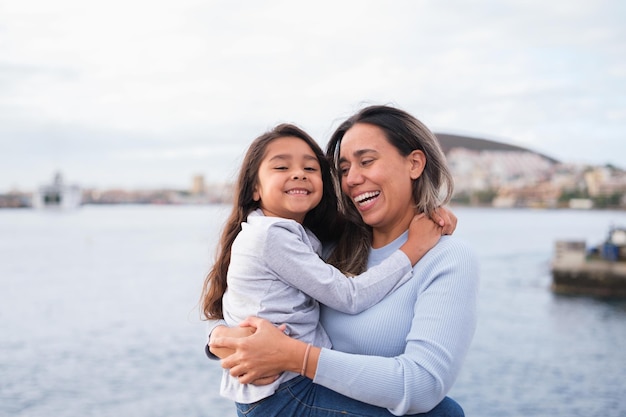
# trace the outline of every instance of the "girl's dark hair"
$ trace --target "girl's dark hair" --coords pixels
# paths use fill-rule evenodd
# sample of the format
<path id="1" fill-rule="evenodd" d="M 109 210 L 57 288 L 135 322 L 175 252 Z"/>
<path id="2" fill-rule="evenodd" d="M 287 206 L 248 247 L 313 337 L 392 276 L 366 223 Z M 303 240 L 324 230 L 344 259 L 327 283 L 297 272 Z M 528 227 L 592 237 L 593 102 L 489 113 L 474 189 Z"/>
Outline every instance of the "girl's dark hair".
<path id="1" fill-rule="evenodd" d="M 341 124 L 332 135 L 327 146 L 326 155 L 333 163 L 335 172 L 339 172 L 339 158 L 341 142 L 346 132 L 358 123 L 375 125 L 381 129 L 389 143 L 405 157 L 415 150 L 421 150 L 426 158 L 426 164 L 422 175 L 412 182 L 412 192 L 417 211 L 431 214 L 436 208 L 450 201 L 453 190 L 453 179 L 446 162 L 446 158 L 435 135 L 422 123 L 407 112 L 390 106 L 376 105 L 364 108 Z M 342 194 L 339 204 L 340 210 L 348 221 L 344 233 L 340 238 L 337 246 L 329 261 L 343 270 L 356 274 L 363 272 L 366 268 L 368 255 L 372 237 L 372 229 L 364 223 L 359 213 L 349 198 Z M 335 176 L 336 186 L 341 190 L 341 179 Z"/>
<path id="2" fill-rule="evenodd" d="M 319 162 L 323 185 L 323 193 L 321 201 L 317 206 L 307 213 L 302 225 L 309 228 L 322 242 L 336 240 L 340 232 L 341 223 L 338 217 L 338 208 L 337 191 L 334 185 L 334 169 L 315 140 L 297 126 L 290 124 L 280 124 L 255 139 L 248 149 L 243 160 L 236 184 L 232 211 L 224 226 L 217 249 L 215 261 L 204 282 L 201 297 L 201 315 L 207 319 L 223 319 L 222 297 L 227 287 L 227 273 L 231 258 L 231 247 L 237 235 L 241 230 L 241 223 L 245 221 L 250 213 L 260 207 L 260 202 L 254 200 L 253 194 L 258 183 L 258 172 L 268 144 L 277 139 L 287 137 L 294 137 L 305 141 L 315 154 Z"/>

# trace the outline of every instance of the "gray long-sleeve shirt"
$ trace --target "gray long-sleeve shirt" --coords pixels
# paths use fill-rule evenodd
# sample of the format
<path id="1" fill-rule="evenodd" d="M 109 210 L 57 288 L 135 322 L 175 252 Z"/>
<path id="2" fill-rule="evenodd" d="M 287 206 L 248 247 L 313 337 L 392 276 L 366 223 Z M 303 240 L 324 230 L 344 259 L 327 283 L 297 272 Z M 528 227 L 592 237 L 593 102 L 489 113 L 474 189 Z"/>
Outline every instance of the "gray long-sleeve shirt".
<path id="1" fill-rule="evenodd" d="M 410 279 L 412 271 L 411 260 L 399 249 L 379 265 L 356 277 L 350 279 L 320 258 L 321 244 L 311 232 L 295 221 L 276 217 L 266 217 L 258 210 L 249 215 L 232 247 L 230 264 L 228 272 L 228 288 L 223 297 L 224 318 L 229 326 L 234 326 L 249 316 L 257 316 L 267 319 L 277 325 L 287 324 L 287 333 L 291 336 L 321 347 L 331 347 L 330 340 L 319 322 L 319 306 L 318 301 L 339 311 L 352 314 L 358 313 L 375 304 Z M 279 384 L 294 377 L 294 373 L 284 373 L 274 384 L 265 386 L 244 385 L 224 371 L 220 391 L 222 395 L 240 403 L 249 403 L 257 401 L 274 393 Z"/>

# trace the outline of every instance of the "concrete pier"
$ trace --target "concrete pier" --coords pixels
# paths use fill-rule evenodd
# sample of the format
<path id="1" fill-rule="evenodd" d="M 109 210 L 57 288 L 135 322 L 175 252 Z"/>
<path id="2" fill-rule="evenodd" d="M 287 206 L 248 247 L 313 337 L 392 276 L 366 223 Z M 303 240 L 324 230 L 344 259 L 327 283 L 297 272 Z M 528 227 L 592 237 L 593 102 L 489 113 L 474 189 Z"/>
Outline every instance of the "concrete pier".
<path id="1" fill-rule="evenodd" d="M 605 259 L 601 256 L 602 252 L 596 253 L 587 253 L 584 241 L 557 241 L 555 247 L 555 256 L 552 263 L 552 273 L 553 277 L 552 286 L 553 291 L 560 294 L 583 295 L 612 298 L 626 298 L 626 262 L 620 258 L 612 260 Z"/>

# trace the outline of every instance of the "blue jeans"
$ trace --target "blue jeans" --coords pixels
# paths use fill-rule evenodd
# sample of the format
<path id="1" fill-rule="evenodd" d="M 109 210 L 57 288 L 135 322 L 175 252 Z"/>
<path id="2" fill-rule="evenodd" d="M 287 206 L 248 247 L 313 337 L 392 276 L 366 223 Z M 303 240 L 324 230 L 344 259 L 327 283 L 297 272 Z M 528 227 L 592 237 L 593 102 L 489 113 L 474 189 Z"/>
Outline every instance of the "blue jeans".
<path id="1" fill-rule="evenodd" d="M 276 392 L 271 396 L 251 404 L 243 404 L 237 403 L 237 412 L 239 417 L 268 417 L 275 416 L 286 417 L 290 416 L 297 417 L 394 417 L 387 409 L 371 405 L 355 400 L 313 383 L 310 379 L 299 376 L 280 385 Z M 447 397 L 430 412 L 416 415 L 427 417 L 464 417 L 464 413 L 460 405 Z"/>

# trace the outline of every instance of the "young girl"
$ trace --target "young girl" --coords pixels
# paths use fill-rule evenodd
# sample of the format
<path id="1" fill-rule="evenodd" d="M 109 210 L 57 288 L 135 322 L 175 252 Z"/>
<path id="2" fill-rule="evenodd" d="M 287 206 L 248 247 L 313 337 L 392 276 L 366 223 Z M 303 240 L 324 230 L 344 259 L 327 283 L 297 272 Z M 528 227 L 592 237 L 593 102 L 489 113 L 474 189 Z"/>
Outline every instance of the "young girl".
<path id="1" fill-rule="evenodd" d="M 438 241 L 441 234 L 441 228 L 423 215 L 416 216 L 411 224 L 408 241 L 383 263 L 354 278 L 347 278 L 341 271 L 321 260 L 321 240 L 328 241 L 336 240 L 341 232 L 341 222 L 337 210 L 338 201 L 332 179 L 331 166 L 316 142 L 297 126 L 281 124 L 256 139 L 247 151 L 238 179 L 233 210 L 226 223 L 217 252 L 216 262 L 205 280 L 202 296 L 203 313 L 207 319 L 224 319 L 229 326 L 236 326 L 249 316 L 263 317 L 278 325 L 286 324 L 285 333 L 315 346 L 331 347 L 330 340 L 319 322 L 319 302 L 346 313 L 358 313 L 375 304 L 410 278 L 413 265 Z M 296 377 L 297 373 L 285 372 L 273 384 L 261 386 L 243 384 L 224 370 L 220 393 L 238 403 L 249 404 L 272 395 L 280 384 Z M 364 205 L 369 197 L 365 193 L 362 197 Z M 308 348 L 302 360 L 305 365 Z"/>

